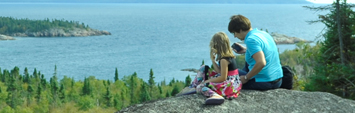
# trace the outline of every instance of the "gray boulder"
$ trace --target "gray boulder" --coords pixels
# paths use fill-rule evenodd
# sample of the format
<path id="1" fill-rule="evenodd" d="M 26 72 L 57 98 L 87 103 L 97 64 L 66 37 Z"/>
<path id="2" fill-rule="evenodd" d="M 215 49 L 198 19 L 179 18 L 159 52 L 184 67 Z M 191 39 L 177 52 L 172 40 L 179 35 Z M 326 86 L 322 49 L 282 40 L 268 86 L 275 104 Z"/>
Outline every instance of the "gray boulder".
<path id="1" fill-rule="evenodd" d="M 316 113 L 320 112 L 325 113 L 355 113 L 355 101 L 342 98 L 332 94 L 323 92 L 308 92 L 292 90 L 280 89 L 265 91 L 246 90 L 242 90 L 238 98 L 231 100 L 227 100 L 221 105 L 203 105 L 204 101 L 206 98 L 200 94 L 195 94 L 178 96 L 147 102 L 140 104 L 132 105 L 117 112 L 122 113 L 132 113 L 130 112 L 139 113 L 190 113 L 194 112 L 205 113 L 236 113 L 240 112 L 245 113 L 264 113 L 268 112 L 273 113 Z"/>
<path id="2" fill-rule="evenodd" d="M 15 40 L 15 38 L 13 38 L 13 37 L 0 34 L 0 40 Z"/>
<path id="3" fill-rule="evenodd" d="M 295 37 L 290 37 L 283 34 L 274 33 L 274 32 L 270 34 L 274 39 L 275 43 L 278 44 L 294 44 L 299 42 L 303 42 L 310 43 L 314 41 L 310 41 L 303 39 Z"/>

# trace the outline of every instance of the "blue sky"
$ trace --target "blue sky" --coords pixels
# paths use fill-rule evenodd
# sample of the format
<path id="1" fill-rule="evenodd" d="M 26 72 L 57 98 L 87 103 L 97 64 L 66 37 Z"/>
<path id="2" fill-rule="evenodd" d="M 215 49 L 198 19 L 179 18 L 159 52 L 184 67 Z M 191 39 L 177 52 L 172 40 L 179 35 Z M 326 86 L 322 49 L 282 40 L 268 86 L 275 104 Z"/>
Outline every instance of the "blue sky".
<path id="1" fill-rule="evenodd" d="M 314 3 L 327 4 L 329 4 L 334 3 L 332 2 L 337 0 L 306 0 Z M 355 3 L 355 0 L 347 0 L 347 3 Z"/>

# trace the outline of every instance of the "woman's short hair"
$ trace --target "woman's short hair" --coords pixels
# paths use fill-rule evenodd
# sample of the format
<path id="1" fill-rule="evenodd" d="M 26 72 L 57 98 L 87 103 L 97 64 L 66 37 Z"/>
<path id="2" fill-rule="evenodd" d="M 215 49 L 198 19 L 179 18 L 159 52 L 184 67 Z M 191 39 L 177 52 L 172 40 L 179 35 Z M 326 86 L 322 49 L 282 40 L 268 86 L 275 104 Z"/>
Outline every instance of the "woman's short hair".
<path id="1" fill-rule="evenodd" d="M 228 27 L 229 32 L 233 33 L 235 32 L 240 33 L 240 30 L 245 31 L 249 30 L 251 27 L 251 23 L 249 19 L 242 15 L 233 15 L 232 17 L 231 15 L 230 21 Z"/>

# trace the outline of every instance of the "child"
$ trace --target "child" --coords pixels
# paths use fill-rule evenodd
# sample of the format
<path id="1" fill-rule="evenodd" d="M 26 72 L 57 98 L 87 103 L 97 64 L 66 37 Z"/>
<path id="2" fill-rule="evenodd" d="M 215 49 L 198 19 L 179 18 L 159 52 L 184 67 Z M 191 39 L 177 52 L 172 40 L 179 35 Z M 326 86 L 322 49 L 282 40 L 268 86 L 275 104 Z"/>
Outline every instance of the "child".
<path id="1" fill-rule="evenodd" d="M 207 66 L 203 65 L 200 69 L 195 78 L 191 86 L 196 87 L 196 91 L 208 97 L 205 102 L 205 104 L 211 104 L 216 105 L 221 104 L 225 101 L 223 97 L 229 98 L 227 99 L 235 98 L 238 96 L 242 86 L 239 76 L 237 66 L 234 55 L 230 46 L 229 38 L 226 34 L 222 32 L 217 32 L 212 38 L 210 42 L 210 55 L 212 63 L 214 69 L 212 69 Z M 217 65 L 216 61 L 218 61 L 220 65 Z"/>

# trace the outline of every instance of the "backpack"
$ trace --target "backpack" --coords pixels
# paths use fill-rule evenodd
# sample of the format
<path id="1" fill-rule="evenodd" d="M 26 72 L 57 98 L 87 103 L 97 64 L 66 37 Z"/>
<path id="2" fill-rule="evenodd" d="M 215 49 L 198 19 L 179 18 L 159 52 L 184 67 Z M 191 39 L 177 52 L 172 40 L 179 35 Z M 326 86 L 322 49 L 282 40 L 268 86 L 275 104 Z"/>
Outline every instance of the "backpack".
<path id="1" fill-rule="evenodd" d="M 293 78 L 294 74 L 291 68 L 292 67 L 286 66 L 282 66 L 283 74 L 282 80 L 282 84 L 281 84 L 280 88 L 291 89 L 292 89 L 293 85 Z"/>

